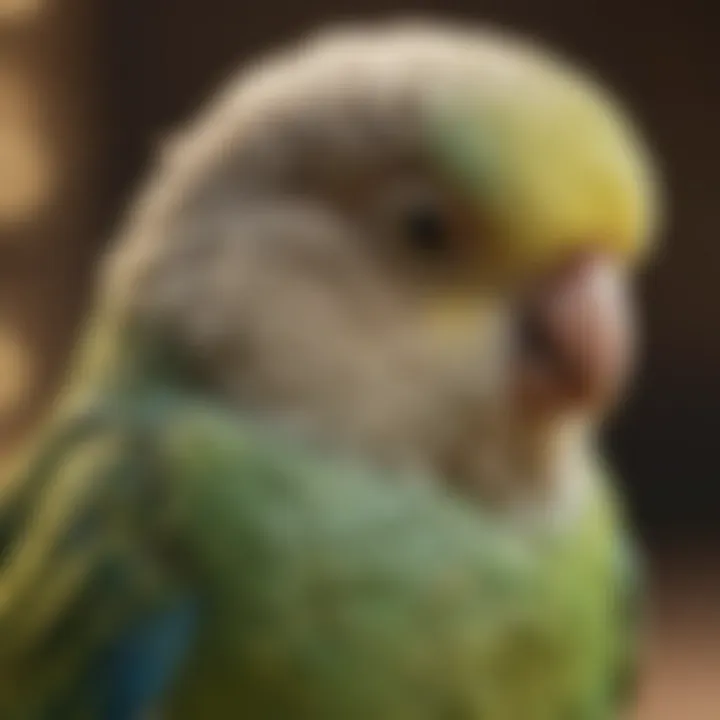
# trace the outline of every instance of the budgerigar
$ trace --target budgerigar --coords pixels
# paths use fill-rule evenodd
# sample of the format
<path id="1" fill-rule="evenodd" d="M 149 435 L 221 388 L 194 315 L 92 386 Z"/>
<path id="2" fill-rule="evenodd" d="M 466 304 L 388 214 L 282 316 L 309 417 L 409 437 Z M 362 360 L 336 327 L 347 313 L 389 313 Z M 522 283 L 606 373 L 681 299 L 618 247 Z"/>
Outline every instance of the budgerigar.
<path id="1" fill-rule="evenodd" d="M 101 272 L 96 304 L 57 410 L 23 471 L 4 479 L 0 504 L 0 716 L 5 720 L 71 719 L 442 720 L 615 720 L 634 662 L 636 580 L 633 545 L 598 446 L 598 428 L 620 395 L 633 366 L 632 274 L 653 247 L 659 216 L 657 172 L 634 123 L 601 83 L 545 48 L 494 30 L 410 21 L 325 30 L 245 69 L 167 146 L 129 214 Z"/>

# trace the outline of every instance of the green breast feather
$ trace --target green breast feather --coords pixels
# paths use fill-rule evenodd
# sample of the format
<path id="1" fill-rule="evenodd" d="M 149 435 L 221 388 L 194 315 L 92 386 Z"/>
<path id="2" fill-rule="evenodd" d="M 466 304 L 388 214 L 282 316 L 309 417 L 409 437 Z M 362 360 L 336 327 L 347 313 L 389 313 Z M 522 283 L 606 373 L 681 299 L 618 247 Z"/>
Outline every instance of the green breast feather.
<path id="1" fill-rule="evenodd" d="M 181 593 L 194 593 L 203 612 L 199 632 L 163 717 L 186 720 L 234 717 L 307 720 L 343 719 L 612 720 L 616 712 L 618 684 L 629 665 L 628 581 L 620 566 L 625 556 L 614 506 L 598 477 L 596 499 L 575 527 L 562 533 L 518 532 L 432 483 L 410 478 L 389 478 L 358 465 L 322 457 L 236 418 L 228 412 L 184 398 L 168 397 L 131 402 L 103 411 L 86 437 L 70 436 L 50 453 L 20 497 L 4 505 L 5 557 L 0 573 L 0 715 L 4 718 L 34 718 L 80 691 L 78 684 L 105 641 L 137 617 Z M 65 497 L 63 513 L 50 513 L 43 501 Z M 93 703 L 85 697 L 75 703 L 87 710 Z"/>

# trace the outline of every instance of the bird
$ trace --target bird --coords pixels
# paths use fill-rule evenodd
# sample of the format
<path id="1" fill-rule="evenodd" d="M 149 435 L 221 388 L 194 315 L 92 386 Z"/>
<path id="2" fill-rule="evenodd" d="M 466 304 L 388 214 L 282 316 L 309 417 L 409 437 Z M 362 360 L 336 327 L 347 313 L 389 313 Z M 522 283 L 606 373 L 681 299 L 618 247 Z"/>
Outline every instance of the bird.
<path id="1" fill-rule="evenodd" d="M 637 323 L 632 280 L 655 251 L 662 221 L 660 178 L 649 143 L 626 107 L 594 73 L 539 42 L 494 28 L 436 20 L 402 20 L 321 28 L 240 68 L 161 148 L 98 268 L 96 293 L 63 389 L 21 468 L 4 480 L 0 509 L 0 715 L 9 720 L 100 718 L 362 720 L 614 720 L 630 701 L 640 621 L 641 559 L 616 481 L 598 440 L 603 424 L 622 398 L 637 368 Z"/>

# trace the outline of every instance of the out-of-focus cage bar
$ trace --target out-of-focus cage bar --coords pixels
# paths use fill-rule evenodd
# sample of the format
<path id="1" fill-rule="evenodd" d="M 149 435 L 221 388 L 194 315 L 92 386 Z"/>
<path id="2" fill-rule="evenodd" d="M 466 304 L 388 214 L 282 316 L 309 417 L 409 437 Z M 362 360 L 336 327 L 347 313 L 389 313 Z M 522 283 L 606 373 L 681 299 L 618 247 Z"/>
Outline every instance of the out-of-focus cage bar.
<path id="1" fill-rule="evenodd" d="M 58 375 L 66 349 L 73 339 L 72 328 L 78 313 L 88 275 L 86 269 L 99 195 L 98 83 L 94 81 L 94 45 L 97 40 L 95 16 L 99 4 L 93 0 L 0 0 L 0 452 L 4 451 L 36 411 Z"/>

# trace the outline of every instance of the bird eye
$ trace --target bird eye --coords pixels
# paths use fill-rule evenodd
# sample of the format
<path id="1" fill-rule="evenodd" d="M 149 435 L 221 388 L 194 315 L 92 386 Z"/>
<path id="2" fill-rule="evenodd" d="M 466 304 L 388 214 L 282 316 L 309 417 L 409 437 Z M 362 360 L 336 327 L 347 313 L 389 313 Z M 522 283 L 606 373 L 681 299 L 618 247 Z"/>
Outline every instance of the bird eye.
<path id="1" fill-rule="evenodd" d="M 440 208 L 428 203 L 421 203 L 408 207 L 403 218 L 403 234 L 412 252 L 421 258 L 429 260 L 441 259 L 448 252 L 449 238 L 449 230 L 446 220 Z"/>

